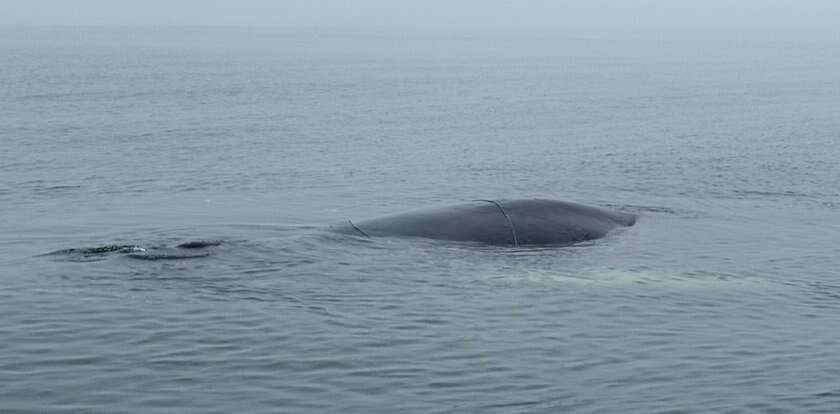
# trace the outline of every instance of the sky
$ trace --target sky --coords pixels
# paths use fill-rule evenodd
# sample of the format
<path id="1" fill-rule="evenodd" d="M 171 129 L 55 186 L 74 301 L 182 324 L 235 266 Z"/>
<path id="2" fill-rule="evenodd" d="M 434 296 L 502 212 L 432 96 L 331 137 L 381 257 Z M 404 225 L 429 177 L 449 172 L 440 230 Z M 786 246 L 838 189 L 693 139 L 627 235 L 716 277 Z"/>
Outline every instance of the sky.
<path id="1" fill-rule="evenodd" d="M 836 36 L 840 31 L 840 0 L 577 0 L 236 0 L 0 0 L 0 24 L 53 25 L 88 25 L 117 24 L 272 26 L 289 27 L 401 27 L 460 30 L 593 32 L 604 31 L 646 32 L 727 33 L 829 34 Z"/>

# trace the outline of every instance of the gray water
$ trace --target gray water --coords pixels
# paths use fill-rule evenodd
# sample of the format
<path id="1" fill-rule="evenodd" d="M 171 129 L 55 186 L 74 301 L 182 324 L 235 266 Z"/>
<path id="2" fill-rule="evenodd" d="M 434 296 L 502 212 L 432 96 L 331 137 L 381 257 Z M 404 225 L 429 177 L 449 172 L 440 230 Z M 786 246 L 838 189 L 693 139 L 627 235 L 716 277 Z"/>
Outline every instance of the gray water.
<path id="1" fill-rule="evenodd" d="M 371 31 L 137 27 L 43 28 L 7 26 L 0 35 L 0 412 L 417 412 L 553 413 L 558 412 L 840 412 L 840 146 L 840 39 L 705 41 Z M 328 232 L 330 224 L 467 200 L 542 197 L 580 202 L 639 214 L 638 224 L 600 240 L 565 248 L 511 248 L 407 239 L 367 239 Z M 218 239 L 222 244 L 196 250 L 207 256 L 174 259 L 165 255 L 178 243 Z M 126 252 L 81 250 L 111 245 L 163 252 L 156 260 L 139 260 Z"/>

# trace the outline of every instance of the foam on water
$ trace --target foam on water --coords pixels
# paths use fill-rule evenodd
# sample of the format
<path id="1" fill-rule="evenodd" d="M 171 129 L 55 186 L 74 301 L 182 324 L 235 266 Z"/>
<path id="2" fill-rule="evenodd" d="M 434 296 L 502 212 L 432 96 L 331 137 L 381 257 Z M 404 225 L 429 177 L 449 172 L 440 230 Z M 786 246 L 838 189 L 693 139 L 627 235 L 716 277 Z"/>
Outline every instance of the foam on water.
<path id="1" fill-rule="evenodd" d="M 590 287 L 608 287 L 612 288 L 633 287 L 643 287 L 653 289 L 664 289 L 687 290 L 701 289 L 706 290 L 761 289 L 767 287 L 767 282 L 757 277 L 743 276 L 731 274 L 696 272 L 681 273 L 677 272 L 659 272 L 655 271 L 607 268 L 603 269 L 589 269 L 577 274 L 570 274 L 566 272 L 538 271 L 534 270 L 508 275 L 494 275 L 487 278 L 492 281 L 509 283 L 513 282 L 528 283 L 547 286 L 556 285 L 564 285 Z"/>

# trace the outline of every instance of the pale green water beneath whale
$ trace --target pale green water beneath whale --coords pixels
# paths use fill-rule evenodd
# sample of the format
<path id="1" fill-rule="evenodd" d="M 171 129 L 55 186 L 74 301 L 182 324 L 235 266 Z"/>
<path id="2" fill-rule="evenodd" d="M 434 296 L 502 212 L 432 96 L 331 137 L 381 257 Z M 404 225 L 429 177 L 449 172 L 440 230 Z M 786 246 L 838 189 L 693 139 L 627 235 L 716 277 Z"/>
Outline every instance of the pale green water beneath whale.
<path id="1" fill-rule="evenodd" d="M 840 40 L 740 41 L 636 40 L 280 29 L 3 27 L 0 35 L 0 412 L 419 412 L 840 412 L 840 124 Z M 565 248 L 508 248 L 423 240 L 357 238 L 323 231 L 331 224 L 469 199 L 554 198 L 638 213 L 638 223 L 599 240 Z M 177 244 L 199 240 L 222 240 L 188 257 L 165 256 Z M 137 260 L 131 255 L 144 249 L 171 260 Z"/>

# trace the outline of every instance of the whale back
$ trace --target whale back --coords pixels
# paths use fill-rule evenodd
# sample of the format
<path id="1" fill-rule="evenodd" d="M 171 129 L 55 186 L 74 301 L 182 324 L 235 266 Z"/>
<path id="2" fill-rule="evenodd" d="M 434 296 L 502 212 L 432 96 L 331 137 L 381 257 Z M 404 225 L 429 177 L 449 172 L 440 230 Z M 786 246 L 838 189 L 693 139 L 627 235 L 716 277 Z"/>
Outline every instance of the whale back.
<path id="1" fill-rule="evenodd" d="M 334 230 L 371 237 L 386 236 L 413 237 L 444 240 L 467 241 L 496 245 L 557 245 L 570 244 L 600 238 L 616 227 L 634 225 L 635 215 L 610 211 L 575 203 L 543 199 L 493 201 L 485 200 L 445 207 L 413 211 L 357 222 L 350 222 Z"/>
<path id="2" fill-rule="evenodd" d="M 354 224 L 363 234 L 371 237 L 380 236 L 392 236 L 415 237 L 444 240 L 463 241 L 473 241 L 490 244 L 513 244 L 512 232 L 508 229 L 506 219 L 495 205 L 485 202 L 471 202 L 471 203 L 445 207 L 413 211 L 359 222 Z"/>
<path id="3" fill-rule="evenodd" d="M 524 245 L 567 244 L 575 243 L 604 237 L 608 232 L 620 226 L 629 226 L 635 224 L 635 215 L 610 211 L 575 203 L 554 200 L 538 199 L 529 200 L 503 200 L 498 202 L 507 213 L 516 232 L 518 243 Z"/>

